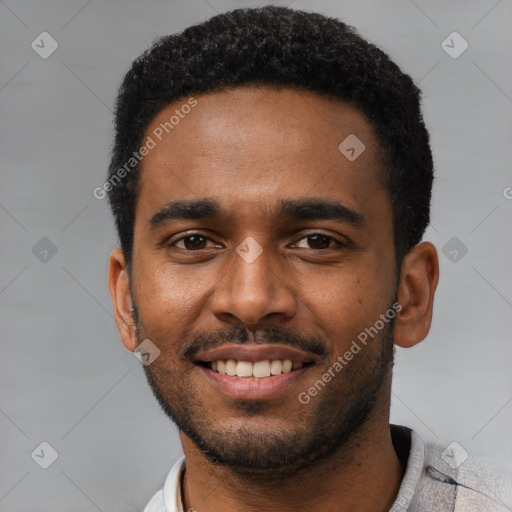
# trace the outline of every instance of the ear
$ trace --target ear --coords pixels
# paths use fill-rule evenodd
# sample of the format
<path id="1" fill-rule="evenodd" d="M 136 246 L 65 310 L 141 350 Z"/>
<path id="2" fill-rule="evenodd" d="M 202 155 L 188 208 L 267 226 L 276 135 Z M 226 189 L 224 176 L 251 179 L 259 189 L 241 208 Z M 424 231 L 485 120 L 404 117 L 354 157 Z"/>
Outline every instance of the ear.
<path id="1" fill-rule="evenodd" d="M 132 299 L 130 291 L 130 282 L 124 254 L 121 248 L 117 248 L 112 251 L 110 255 L 108 275 L 108 284 L 112 300 L 115 320 L 123 343 L 126 348 L 133 352 L 137 346 L 136 326 L 131 309 L 132 307 Z"/>
<path id="2" fill-rule="evenodd" d="M 427 335 L 430 329 L 432 317 L 434 296 L 439 277 L 439 265 L 437 251 L 433 244 L 429 242 L 422 242 L 411 249 L 402 262 L 400 280 L 398 287 L 398 302 L 402 306 L 395 319 L 394 336 L 395 345 L 406 348 L 413 346 L 423 340 Z"/>

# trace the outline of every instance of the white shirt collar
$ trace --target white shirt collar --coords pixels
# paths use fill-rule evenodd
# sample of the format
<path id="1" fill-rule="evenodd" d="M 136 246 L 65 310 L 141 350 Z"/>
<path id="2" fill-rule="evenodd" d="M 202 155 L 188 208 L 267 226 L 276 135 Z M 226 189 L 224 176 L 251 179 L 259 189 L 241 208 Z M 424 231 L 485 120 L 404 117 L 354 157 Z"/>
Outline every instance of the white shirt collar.
<path id="1" fill-rule="evenodd" d="M 421 437 L 413 430 L 410 431 L 411 439 L 411 443 L 405 472 L 396 498 L 389 512 L 406 512 L 411 502 L 421 478 L 425 460 L 425 446 Z"/>
<path id="2" fill-rule="evenodd" d="M 405 512 L 407 509 L 415 492 L 421 477 L 425 459 L 425 446 L 423 441 L 417 433 L 411 430 L 411 444 L 405 473 L 400 486 L 398 494 L 389 512 Z M 185 458 L 183 455 L 174 465 L 166 478 L 163 490 L 163 499 L 165 512 L 184 512 L 181 490 L 181 481 L 183 473 L 185 469 Z"/>
<path id="3" fill-rule="evenodd" d="M 185 458 L 183 455 L 174 465 L 166 478 L 163 489 L 163 497 L 165 508 L 165 512 L 184 512 L 181 491 L 181 483 L 182 475 L 185 469 Z"/>

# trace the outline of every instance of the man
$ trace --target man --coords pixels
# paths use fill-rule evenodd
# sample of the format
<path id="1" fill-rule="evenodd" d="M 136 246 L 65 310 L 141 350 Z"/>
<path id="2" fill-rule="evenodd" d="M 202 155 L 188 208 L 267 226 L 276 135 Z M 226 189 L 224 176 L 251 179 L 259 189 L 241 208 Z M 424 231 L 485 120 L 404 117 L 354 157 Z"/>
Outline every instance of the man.
<path id="1" fill-rule="evenodd" d="M 116 135 L 108 179 L 103 189 L 108 192 L 121 244 L 110 256 L 109 285 L 121 339 L 128 350 L 139 352 L 149 384 L 162 409 L 178 426 L 185 457 L 177 462 L 144 511 L 342 511 L 500 510 L 502 503 L 472 458 L 454 470 L 440 458 L 441 447 L 426 444 L 412 429 L 388 424 L 394 346 L 411 347 L 428 336 L 439 271 L 436 247 L 421 240 L 429 221 L 433 167 L 428 135 L 422 119 L 417 86 L 385 54 L 340 21 L 283 7 L 235 10 L 158 41 L 134 62 L 120 89 L 116 107 Z"/>

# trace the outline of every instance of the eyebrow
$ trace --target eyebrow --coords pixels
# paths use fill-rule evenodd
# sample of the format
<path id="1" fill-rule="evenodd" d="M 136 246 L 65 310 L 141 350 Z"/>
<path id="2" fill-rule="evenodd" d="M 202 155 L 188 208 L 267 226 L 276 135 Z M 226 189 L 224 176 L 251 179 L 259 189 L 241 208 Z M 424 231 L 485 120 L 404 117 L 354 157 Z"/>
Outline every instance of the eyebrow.
<path id="1" fill-rule="evenodd" d="M 338 201 L 319 198 L 301 198 L 299 199 L 282 199 L 278 201 L 277 206 L 271 209 L 271 218 L 288 218 L 296 220 L 332 220 L 344 222 L 358 228 L 367 227 L 368 221 L 362 214 L 349 208 Z M 218 219 L 227 215 L 221 208 L 219 203 L 215 199 L 209 198 L 202 198 L 195 200 L 176 200 L 168 203 L 151 217 L 149 224 L 150 231 L 154 231 L 168 221 L 185 219 L 194 220 Z"/>

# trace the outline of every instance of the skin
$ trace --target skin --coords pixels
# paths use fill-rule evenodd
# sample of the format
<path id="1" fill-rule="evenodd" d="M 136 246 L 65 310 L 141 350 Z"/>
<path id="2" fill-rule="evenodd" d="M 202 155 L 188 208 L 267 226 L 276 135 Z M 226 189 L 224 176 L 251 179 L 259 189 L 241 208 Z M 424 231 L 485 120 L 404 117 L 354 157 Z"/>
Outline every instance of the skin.
<path id="1" fill-rule="evenodd" d="M 429 332 L 439 271 L 436 248 L 429 242 L 418 243 L 404 258 L 397 284 L 390 197 L 382 183 L 379 150 L 372 128 L 361 113 L 349 105 L 310 92 L 250 86 L 197 96 L 198 105 L 143 159 L 136 211 L 132 280 L 121 248 L 113 250 L 110 257 L 109 282 L 116 322 L 126 349 L 133 351 L 141 340 L 150 338 L 162 353 L 145 371 L 168 404 L 180 412 L 190 406 L 195 427 L 213 443 L 217 433 L 225 451 L 236 450 L 240 432 L 248 451 L 270 459 L 282 442 L 290 451 L 310 438 L 315 428 L 328 430 L 329 418 L 342 418 L 363 395 L 386 346 L 382 331 L 307 405 L 299 403 L 297 393 L 308 390 L 365 329 L 375 323 L 396 297 L 401 307 L 394 320 L 392 336 L 395 346 L 410 347 L 424 339 Z M 334 511 L 388 511 L 396 496 L 404 472 L 392 445 L 389 427 L 391 365 L 380 384 L 373 406 L 363 424 L 336 449 L 322 455 L 314 454 L 275 469 L 236 468 L 214 463 L 181 428 L 180 436 L 187 461 L 183 487 L 184 510 L 194 507 L 198 512 L 315 510 Z M 228 332 L 237 326 L 257 333 L 273 326 L 291 330 L 303 338 L 317 340 L 325 351 L 292 387 L 275 399 L 248 403 L 224 397 L 207 381 L 199 367 L 183 357 L 183 350 L 198 333 L 214 339 L 215 332 Z M 280 199 L 309 198 L 336 200 L 366 217 L 366 224 L 360 228 L 337 220 L 293 220 L 271 217 L 271 209 Z M 171 200 L 215 198 L 226 215 L 214 220 L 173 220 L 151 231 L 149 219 Z M 352 163 L 339 152 L 338 144 L 352 133 L 365 143 L 366 150 Z M 249 264 L 235 250 L 248 235 L 258 241 L 264 252 Z M 147 130 L 148 135 L 186 101 L 178 101 L 157 115 Z M 208 238 L 198 250 L 183 241 L 167 246 L 191 232 Z M 335 239 L 308 239 L 318 233 Z M 139 325 L 131 313 L 135 300 Z M 348 245 L 339 249 L 336 239 Z"/>

